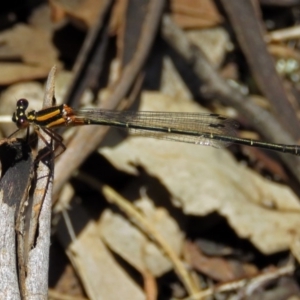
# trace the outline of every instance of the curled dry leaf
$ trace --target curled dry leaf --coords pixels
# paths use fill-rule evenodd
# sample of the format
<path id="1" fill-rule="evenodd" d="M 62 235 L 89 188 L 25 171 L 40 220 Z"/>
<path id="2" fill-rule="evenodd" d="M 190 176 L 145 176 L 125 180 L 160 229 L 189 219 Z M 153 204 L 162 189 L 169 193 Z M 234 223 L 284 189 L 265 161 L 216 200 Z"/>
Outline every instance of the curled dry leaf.
<path id="1" fill-rule="evenodd" d="M 117 168 L 132 173 L 137 173 L 136 165 L 143 167 L 150 175 L 158 178 L 168 190 L 174 203 L 181 208 L 186 214 L 204 216 L 215 211 L 227 218 L 229 223 L 240 237 L 247 238 L 259 249 L 266 254 L 288 249 L 294 233 L 300 231 L 300 206 L 297 198 L 290 188 L 269 181 L 238 163 L 234 159 L 226 150 L 164 141 L 160 141 L 138 137 L 132 137 L 114 147 L 101 148 L 100 152 Z M 143 93 L 141 110 L 197 111 L 201 112 L 198 106 L 190 102 L 177 99 L 172 99 L 157 93 Z"/>

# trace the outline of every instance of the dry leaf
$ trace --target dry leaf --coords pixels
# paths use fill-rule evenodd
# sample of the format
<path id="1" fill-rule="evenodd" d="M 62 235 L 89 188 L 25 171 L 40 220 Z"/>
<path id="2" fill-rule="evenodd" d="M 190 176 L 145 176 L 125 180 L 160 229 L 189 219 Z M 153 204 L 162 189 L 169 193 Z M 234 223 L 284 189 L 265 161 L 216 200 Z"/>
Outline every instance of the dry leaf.
<path id="1" fill-rule="evenodd" d="M 1 44 L 0 51 L 0 57 L 2 60 L 7 59 L 19 59 L 26 63 L 33 68 L 36 67 L 47 69 L 47 73 L 53 65 L 58 64 L 58 51 L 54 47 L 52 43 L 52 33 L 43 29 L 39 29 L 25 25 L 17 25 L 11 29 L 1 32 L 0 37 Z M 24 80 L 29 78 L 23 78 Z"/>
<path id="2" fill-rule="evenodd" d="M 50 68 L 54 65 L 59 65 L 58 54 L 51 41 L 52 38 L 51 33 L 45 30 L 35 28 L 25 25 L 17 25 L 11 29 L 1 32 L 0 37 L 1 46 L 0 49 L 0 56 L 1 60 L 8 60 L 21 61 L 19 62 L 1 62 L 0 85 L 8 85 L 17 82 L 44 78 L 47 77 Z"/>
<path id="3" fill-rule="evenodd" d="M 69 216 L 71 224 L 78 226 L 78 217 L 80 220 L 81 224 L 85 224 L 84 228 L 76 236 L 71 242 L 72 232 L 66 232 L 65 223 L 61 221 L 59 234 L 61 240 L 65 245 L 68 256 L 80 277 L 85 290 L 90 299 L 108 299 L 106 300 L 125 299 L 140 300 L 145 299 L 142 291 L 130 277 L 121 267 L 104 244 L 99 237 L 99 231 L 96 225 L 85 212 L 83 207 L 78 207 L 71 210 Z"/>
<path id="4" fill-rule="evenodd" d="M 1 72 L 0 73 L 0 85 L 9 85 L 18 82 L 23 81 L 27 81 L 45 78 L 49 72 L 49 67 L 44 66 L 40 66 L 30 65 L 22 63 L 6 63 L 2 62 L 0 65 Z"/>

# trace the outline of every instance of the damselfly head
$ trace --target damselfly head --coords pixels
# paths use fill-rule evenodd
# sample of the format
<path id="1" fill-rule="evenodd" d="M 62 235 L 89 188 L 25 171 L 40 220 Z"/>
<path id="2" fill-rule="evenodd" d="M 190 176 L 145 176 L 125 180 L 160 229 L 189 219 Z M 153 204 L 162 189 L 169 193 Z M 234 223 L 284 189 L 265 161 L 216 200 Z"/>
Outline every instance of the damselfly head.
<path id="1" fill-rule="evenodd" d="M 25 99 L 19 99 L 17 102 L 16 108 L 16 112 L 14 112 L 12 119 L 13 122 L 16 123 L 17 127 L 20 129 L 25 128 L 29 126 L 29 122 L 25 111 L 28 107 L 28 101 Z"/>

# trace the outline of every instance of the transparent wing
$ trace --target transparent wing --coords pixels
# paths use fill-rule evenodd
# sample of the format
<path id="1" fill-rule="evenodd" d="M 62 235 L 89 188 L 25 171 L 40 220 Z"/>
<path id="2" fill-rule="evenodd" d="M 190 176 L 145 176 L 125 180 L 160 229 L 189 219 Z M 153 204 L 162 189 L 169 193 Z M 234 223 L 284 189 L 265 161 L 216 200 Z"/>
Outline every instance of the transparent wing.
<path id="1" fill-rule="evenodd" d="M 132 134 L 159 139 L 169 140 L 217 147 L 223 147 L 230 143 L 213 139 L 213 134 L 231 136 L 236 136 L 236 130 L 238 126 L 238 122 L 216 114 L 173 112 L 130 111 L 120 111 L 98 110 L 80 109 L 82 110 L 74 111 L 76 119 L 81 120 L 90 120 L 92 124 L 96 124 L 119 127 L 126 129 Z"/>

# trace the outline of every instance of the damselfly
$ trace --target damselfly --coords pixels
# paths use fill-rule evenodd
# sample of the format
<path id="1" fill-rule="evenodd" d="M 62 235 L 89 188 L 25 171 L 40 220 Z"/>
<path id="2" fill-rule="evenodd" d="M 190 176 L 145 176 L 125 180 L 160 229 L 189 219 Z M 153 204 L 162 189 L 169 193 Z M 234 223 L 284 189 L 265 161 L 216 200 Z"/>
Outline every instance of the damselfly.
<path id="1" fill-rule="evenodd" d="M 65 104 L 27 113 L 28 103 L 27 99 L 21 99 L 17 101 L 16 111 L 13 115 L 12 119 L 16 124 L 19 129 L 26 128 L 31 124 L 53 136 L 52 128 L 68 126 L 91 125 L 99 125 L 112 126 L 126 129 L 131 133 L 154 138 L 161 139 L 218 147 L 225 146 L 232 143 L 239 144 L 287 153 L 295 155 L 300 155 L 300 146 L 270 143 L 250 139 L 240 138 L 236 136 L 237 123 L 235 121 L 214 113 L 163 112 L 141 111 L 118 111 L 98 109 L 83 109 L 75 110 Z"/>

